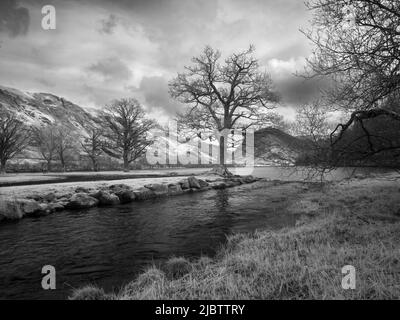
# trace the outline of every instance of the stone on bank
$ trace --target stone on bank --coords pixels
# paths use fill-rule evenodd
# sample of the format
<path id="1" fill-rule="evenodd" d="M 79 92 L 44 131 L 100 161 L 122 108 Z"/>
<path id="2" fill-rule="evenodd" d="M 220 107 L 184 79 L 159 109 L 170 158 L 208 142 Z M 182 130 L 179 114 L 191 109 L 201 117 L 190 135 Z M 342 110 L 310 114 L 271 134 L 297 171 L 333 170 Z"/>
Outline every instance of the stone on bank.
<path id="1" fill-rule="evenodd" d="M 155 194 L 153 191 L 145 187 L 141 187 L 133 191 L 135 195 L 136 199 L 141 200 L 145 200 L 153 198 L 155 198 L 156 195 Z"/>
<path id="2" fill-rule="evenodd" d="M 82 209 L 89 208 L 97 206 L 99 202 L 96 198 L 92 197 L 85 193 L 75 193 L 70 199 L 66 206 L 66 208 L 71 209 Z"/>
<path id="3" fill-rule="evenodd" d="M 109 206 L 116 205 L 120 203 L 119 197 L 116 195 L 103 190 L 97 194 L 97 197 L 96 197 L 99 202 L 99 205 L 102 206 Z"/>
<path id="4" fill-rule="evenodd" d="M 168 186 L 164 184 L 147 184 L 149 185 L 145 185 L 145 188 L 149 189 L 154 192 L 154 193 L 157 197 L 164 196 L 168 195 Z"/>

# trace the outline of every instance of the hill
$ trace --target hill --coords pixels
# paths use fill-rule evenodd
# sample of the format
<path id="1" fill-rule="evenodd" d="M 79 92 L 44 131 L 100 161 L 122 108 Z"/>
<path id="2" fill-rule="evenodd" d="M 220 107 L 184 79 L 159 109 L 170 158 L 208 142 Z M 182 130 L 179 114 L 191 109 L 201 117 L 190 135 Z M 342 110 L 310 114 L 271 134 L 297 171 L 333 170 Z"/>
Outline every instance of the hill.
<path id="1" fill-rule="evenodd" d="M 302 154 L 310 151 L 311 147 L 311 142 L 305 138 L 295 137 L 276 128 L 264 128 L 259 130 L 255 131 L 254 142 L 255 164 L 259 166 L 264 165 L 293 165 L 300 154 Z"/>
<path id="2" fill-rule="evenodd" d="M 59 123 L 64 125 L 74 132 L 81 133 L 85 131 L 85 126 L 93 123 L 93 116 L 83 108 L 63 98 L 47 93 L 34 93 L 24 92 L 16 89 L 0 86 L 0 108 L 16 114 L 19 119 L 30 126 L 43 126 L 49 124 L 54 124 Z"/>

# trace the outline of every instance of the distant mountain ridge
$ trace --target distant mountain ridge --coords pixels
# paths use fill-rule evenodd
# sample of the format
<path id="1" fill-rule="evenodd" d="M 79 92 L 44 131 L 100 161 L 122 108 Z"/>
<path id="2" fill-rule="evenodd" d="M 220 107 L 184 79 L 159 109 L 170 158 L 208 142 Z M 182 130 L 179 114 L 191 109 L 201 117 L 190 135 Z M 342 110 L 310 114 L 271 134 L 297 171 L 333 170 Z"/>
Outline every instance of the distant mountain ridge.
<path id="1" fill-rule="evenodd" d="M 36 93 L 24 92 L 16 89 L 0 86 L 0 110 L 6 110 L 14 114 L 27 125 L 37 127 L 44 126 L 48 124 L 62 124 L 74 132 L 79 133 L 85 132 L 85 127 L 94 123 L 94 117 L 83 108 L 65 99 L 49 93 Z"/>

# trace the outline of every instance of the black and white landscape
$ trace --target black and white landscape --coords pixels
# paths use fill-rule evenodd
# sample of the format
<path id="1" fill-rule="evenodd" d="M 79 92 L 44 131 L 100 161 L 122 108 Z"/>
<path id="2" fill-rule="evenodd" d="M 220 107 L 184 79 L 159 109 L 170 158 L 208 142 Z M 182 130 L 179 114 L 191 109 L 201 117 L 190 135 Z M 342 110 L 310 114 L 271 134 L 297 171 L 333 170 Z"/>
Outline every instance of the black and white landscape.
<path id="1" fill-rule="evenodd" d="M 400 295 L 400 179 L 400 2 L 396 0 L 314 0 L 305 3 L 295 0 L 172 0 L 62 1 L 8 0 L 0 2 L 0 299 L 192 300 L 343 299 L 398 299 Z"/>

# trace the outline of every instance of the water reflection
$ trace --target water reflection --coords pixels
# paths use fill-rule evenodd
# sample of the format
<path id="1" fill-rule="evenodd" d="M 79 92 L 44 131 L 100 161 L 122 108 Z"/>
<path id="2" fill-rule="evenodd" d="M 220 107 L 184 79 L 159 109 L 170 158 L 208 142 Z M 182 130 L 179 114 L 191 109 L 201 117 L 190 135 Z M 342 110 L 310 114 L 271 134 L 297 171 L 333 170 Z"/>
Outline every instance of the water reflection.
<path id="1" fill-rule="evenodd" d="M 215 205 L 216 209 L 220 212 L 226 212 L 226 209 L 229 203 L 228 201 L 229 199 L 229 191 L 225 189 L 217 191 L 217 193 L 215 199 Z"/>

